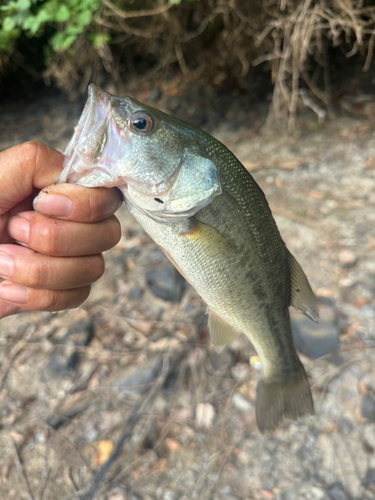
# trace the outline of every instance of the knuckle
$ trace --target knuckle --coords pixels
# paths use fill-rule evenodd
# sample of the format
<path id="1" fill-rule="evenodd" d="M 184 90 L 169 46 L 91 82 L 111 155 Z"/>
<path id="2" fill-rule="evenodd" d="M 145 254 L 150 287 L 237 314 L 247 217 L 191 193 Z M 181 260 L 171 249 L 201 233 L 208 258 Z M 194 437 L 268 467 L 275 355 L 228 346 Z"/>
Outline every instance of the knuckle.
<path id="1" fill-rule="evenodd" d="M 96 281 L 100 278 L 101 278 L 104 273 L 105 269 L 105 263 L 102 254 L 97 254 L 99 255 L 91 256 L 93 257 L 92 262 L 88 265 L 90 265 L 90 269 L 92 273 L 92 281 Z"/>
<path id="2" fill-rule="evenodd" d="M 107 219 L 108 223 L 108 243 L 109 243 L 111 247 L 118 243 L 121 238 L 121 226 L 119 221 L 114 215 Z"/>
<path id="3" fill-rule="evenodd" d="M 33 288 L 37 288 L 43 286 L 47 272 L 42 263 L 38 262 L 34 264 L 29 266 L 27 274 L 28 287 L 29 286 Z"/>
<path id="4" fill-rule="evenodd" d="M 55 219 L 48 219 L 42 225 L 39 232 L 40 238 L 40 245 L 42 253 L 54 256 L 64 254 L 65 252 L 65 237 L 64 224 L 59 221 Z"/>
<path id="5" fill-rule="evenodd" d="M 40 149 L 43 145 L 43 144 L 37 141 L 28 141 L 19 145 L 19 150 L 21 155 L 30 160 L 32 160 L 36 159 L 40 150 Z"/>
<path id="6" fill-rule="evenodd" d="M 90 189 L 89 197 L 88 202 L 88 219 L 89 223 L 95 222 L 96 221 L 100 219 L 101 213 L 101 199 L 100 194 L 98 189 Z"/>
<path id="7" fill-rule="evenodd" d="M 43 305 L 43 309 L 49 311 L 54 311 L 62 309 L 60 303 L 61 299 L 61 292 L 54 291 L 50 290 L 44 290 L 43 293 L 43 300 L 42 298 Z"/>

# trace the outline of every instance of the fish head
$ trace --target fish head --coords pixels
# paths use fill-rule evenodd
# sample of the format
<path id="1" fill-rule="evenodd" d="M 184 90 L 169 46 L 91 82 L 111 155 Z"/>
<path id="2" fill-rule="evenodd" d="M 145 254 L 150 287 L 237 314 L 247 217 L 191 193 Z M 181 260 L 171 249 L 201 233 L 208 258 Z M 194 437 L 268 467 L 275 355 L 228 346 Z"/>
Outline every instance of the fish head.
<path id="1" fill-rule="evenodd" d="M 66 163 L 57 183 L 67 182 L 89 187 L 118 187 L 122 192 L 127 203 L 133 205 L 158 221 L 176 222 L 193 215 L 212 200 L 221 190 L 217 168 L 202 149 L 202 139 L 206 135 L 201 131 L 160 111 L 147 106 L 129 97 L 122 98 L 113 96 L 99 89 L 95 85 L 90 85 L 88 99 L 73 136 L 65 151 Z"/>

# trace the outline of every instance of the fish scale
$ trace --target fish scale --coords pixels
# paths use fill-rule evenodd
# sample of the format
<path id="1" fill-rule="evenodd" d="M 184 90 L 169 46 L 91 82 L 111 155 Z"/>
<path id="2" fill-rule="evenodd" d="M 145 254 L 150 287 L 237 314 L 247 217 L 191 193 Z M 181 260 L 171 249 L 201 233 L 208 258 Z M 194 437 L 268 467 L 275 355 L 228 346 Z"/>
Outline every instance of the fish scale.
<path id="1" fill-rule="evenodd" d="M 174 265 L 193 286 L 208 306 L 210 337 L 219 351 L 240 334 L 245 334 L 255 347 L 263 366 L 263 372 L 257 386 L 256 421 L 261 432 L 275 429 L 283 418 L 296 418 L 313 413 L 313 401 L 305 372 L 294 347 L 288 307 L 292 305 L 312 319 L 317 321 L 318 311 L 314 295 L 304 273 L 283 242 L 263 192 L 236 157 L 220 142 L 201 130 L 128 97 L 123 99 L 111 96 L 91 85 L 89 100 L 67 152 L 70 160 L 59 178 L 59 182 L 73 182 L 90 187 L 117 185 L 123 193 L 129 211 L 165 253 Z M 82 142 L 91 145 L 92 150 L 100 153 L 100 159 L 88 154 L 84 159 L 76 154 Z M 86 137 L 80 130 L 90 130 L 91 137 Z M 101 137 L 105 123 L 106 141 Z"/>

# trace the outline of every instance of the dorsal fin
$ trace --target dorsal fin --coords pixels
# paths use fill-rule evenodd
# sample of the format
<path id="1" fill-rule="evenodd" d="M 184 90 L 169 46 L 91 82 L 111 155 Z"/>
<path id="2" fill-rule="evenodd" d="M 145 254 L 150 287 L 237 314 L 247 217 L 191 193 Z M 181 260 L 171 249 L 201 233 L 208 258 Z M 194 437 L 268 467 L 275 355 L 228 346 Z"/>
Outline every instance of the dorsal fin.
<path id="1" fill-rule="evenodd" d="M 241 334 L 238 330 L 236 330 L 231 326 L 223 320 L 215 313 L 209 309 L 207 311 L 209 316 L 208 323 L 209 330 L 211 341 L 212 341 L 217 352 L 220 352 L 224 347 Z"/>
<path id="2" fill-rule="evenodd" d="M 291 296 L 290 305 L 313 321 L 317 322 L 319 317 L 319 311 L 317 301 L 306 276 L 300 265 L 288 250 L 291 282 Z"/>

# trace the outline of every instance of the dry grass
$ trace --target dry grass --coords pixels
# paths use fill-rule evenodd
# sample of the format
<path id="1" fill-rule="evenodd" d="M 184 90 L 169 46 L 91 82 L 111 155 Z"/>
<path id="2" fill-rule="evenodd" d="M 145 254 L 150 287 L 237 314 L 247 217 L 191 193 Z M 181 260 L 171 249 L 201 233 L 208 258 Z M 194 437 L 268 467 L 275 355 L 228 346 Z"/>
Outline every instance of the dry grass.
<path id="1" fill-rule="evenodd" d="M 103 0 L 102 6 L 95 19 L 94 31 L 111 35 L 111 41 L 93 48 L 83 36 L 76 42 L 75 55 L 64 53 L 57 55 L 46 72 L 46 78 L 53 79 L 70 92 L 74 89 L 84 90 L 91 79 L 101 83 L 105 78 L 105 73 L 110 73 L 115 86 L 131 80 L 139 82 L 160 80 L 178 67 L 184 76 L 200 86 L 210 84 L 218 85 L 227 80 L 242 80 L 253 66 L 264 65 L 270 70 L 274 88 L 271 112 L 272 121 L 288 122 L 289 129 L 293 129 L 299 105 L 311 107 L 321 121 L 332 112 L 329 55 L 332 48 L 339 48 L 348 58 L 358 53 L 363 57 L 363 70 L 367 72 L 372 61 L 375 37 L 375 6 L 363 0 L 261 0 L 250 2 L 241 2 L 234 0 L 212 0 L 174 5 L 165 0 L 160 0 L 157 5 L 149 0 L 137 2 L 137 10 L 123 10 L 110 0 Z"/>

